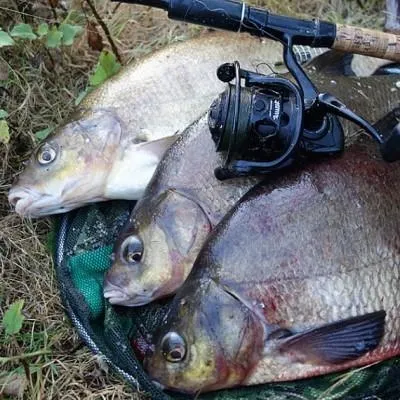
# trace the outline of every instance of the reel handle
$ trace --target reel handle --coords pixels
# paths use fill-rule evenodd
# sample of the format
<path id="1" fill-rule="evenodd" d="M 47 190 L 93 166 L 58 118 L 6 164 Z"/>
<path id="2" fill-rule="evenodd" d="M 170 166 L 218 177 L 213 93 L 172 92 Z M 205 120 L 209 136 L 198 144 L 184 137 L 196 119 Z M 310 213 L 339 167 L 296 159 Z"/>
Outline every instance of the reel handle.
<path id="1" fill-rule="evenodd" d="M 400 36 L 390 33 L 358 27 L 340 24 L 336 24 L 336 36 L 332 46 L 332 48 L 337 50 L 385 59 L 400 62 Z"/>

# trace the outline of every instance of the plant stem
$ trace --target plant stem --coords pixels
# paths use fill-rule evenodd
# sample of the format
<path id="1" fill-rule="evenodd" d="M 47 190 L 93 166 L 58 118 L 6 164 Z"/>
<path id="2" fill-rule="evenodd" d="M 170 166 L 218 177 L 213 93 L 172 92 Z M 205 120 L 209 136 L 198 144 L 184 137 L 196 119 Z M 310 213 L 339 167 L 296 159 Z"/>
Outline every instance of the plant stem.
<path id="1" fill-rule="evenodd" d="M 16 356 L 8 357 L 0 357 L 0 363 L 4 364 L 5 363 L 15 361 L 32 357 L 35 357 L 41 355 L 49 354 L 52 352 L 49 350 L 40 350 L 38 351 L 37 351 L 29 353 L 24 353 Z"/>
<path id="2" fill-rule="evenodd" d="M 57 13 L 53 2 L 54 1 L 48 0 L 48 2 L 51 8 L 53 15 L 53 17 L 55 21 L 55 23 L 57 27 L 59 26 L 58 21 Z"/>
<path id="3" fill-rule="evenodd" d="M 86 0 L 86 1 L 90 8 L 97 21 L 102 28 L 105 34 L 118 61 L 122 64 L 122 61 L 117 48 L 112 38 L 109 30 L 107 26 L 101 18 L 91 0 Z"/>

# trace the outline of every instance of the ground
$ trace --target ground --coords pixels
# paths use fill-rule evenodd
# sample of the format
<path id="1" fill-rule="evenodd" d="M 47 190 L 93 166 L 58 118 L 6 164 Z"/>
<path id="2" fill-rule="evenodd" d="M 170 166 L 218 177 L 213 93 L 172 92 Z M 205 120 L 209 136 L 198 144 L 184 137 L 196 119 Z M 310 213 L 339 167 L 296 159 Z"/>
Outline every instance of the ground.
<path id="1" fill-rule="evenodd" d="M 35 28 L 43 21 L 53 24 L 67 19 L 84 27 L 84 32 L 72 45 L 48 49 L 41 41 L 20 40 L 14 46 L 0 48 L 0 109 L 8 112 L 7 122 L 11 141 L 7 144 L 0 143 L 0 320 L 13 301 L 24 300 L 23 313 L 25 318 L 21 331 L 14 335 L 5 336 L 4 327 L 0 327 L 0 397 L 19 393 L 21 397 L 28 399 L 113 399 L 139 398 L 123 380 L 108 373 L 107 367 L 84 346 L 65 314 L 59 299 L 50 250 L 51 219 L 24 220 L 11 211 L 7 198 L 7 192 L 16 175 L 23 167 L 22 163 L 29 155 L 37 142 L 35 133 L 60 124 L 75 106 L 74 101 L 87 85 L 89 75 L 97 63 L 99 52 L 88 45 L 88 32 L 97 29 L 101 35 L 106 49 L 111 46 L 86 1 L 43 1 L 0 0 L 0 28 L 7 32 L 17 23 L 26 22 Z M 92 1 L 101 19 L 108 28 L 124 65 L 171 42 L 199 34 L 203 28 L 170 21 L 163 11 L 140 6 L 120 4 L 104 0 Z M 268 7 L 273 11 L 302 17 L 315 16 L 335 22 L 343 22 L 382 29 L 384 24 L 384 0 L 311 0 L 299 1 L 257 0 L 249 3 Z M 15 387 L 9 385 L 13 380 Z"/>

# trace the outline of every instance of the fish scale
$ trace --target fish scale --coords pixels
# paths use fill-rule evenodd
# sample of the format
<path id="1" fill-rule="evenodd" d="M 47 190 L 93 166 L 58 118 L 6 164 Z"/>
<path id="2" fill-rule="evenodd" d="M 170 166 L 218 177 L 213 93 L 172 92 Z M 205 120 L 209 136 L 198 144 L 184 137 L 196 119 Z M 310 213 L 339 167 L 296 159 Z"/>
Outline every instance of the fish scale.
<path id="1" fill-rule="evenodd" d="M 185 193 L 192 194 L 200 204 L 204 204 L 208 212 L 208 216 L 213 224 L 221 219 L 227 208 L 259 180 L 257 177 L 243 178 L 228 182 L 217 181 L 214 175 L 214 169 L 222 164 L 224 158 L 219 154 L 215 154 L 215 146 L 208 134 L 208 124 L 206 115 L 193 125 L 190 129 L 193 133 L 180 138 L 171 148 L 162 161 L 152 181 L 149 197 L 155 196 L 156 192 L 161 192 L 167 188 L 174 188 Z M 207 206 L 213 203 L 213 207 Z M 206 163 L 207 169 L 203 167 Z M 177 163 L 178 158 L 181 162 Z"/>
<path id="2" fill-rule="evenodd" d="M 228 213 L 213 231 L 197 257 L 191 273 L 174 298 L 168 318 L 154 337 L 155 352 L 145 359 L 145 365 L 152 378 L 169 388 L 193 393 L 200 389 L 206 391 L 235 386 L 300 379 L 366 365 L 400 354 L 400 197 L 400 168 L 397 162 L 390 164 L 381 160 L 375 143 L 359 139 L 359 143 L 354 144 L 339 158 L 312 163 L 304 168 L 259 184 L 251 190 Z M 172 331 L 184 339 L 187 353 L 183 359 L 173 365 L 164 358 L 160 344 L 163 337 Z M 263 351 L 243 345 L 244 331 L 255 339 L 263 338 L 265 346 Z M 200 378 L 193 375 L 197 364 L 208 361 L 210 372 Z M 239 325 L 227 335 L 231 325 L 229 315 L 235 307 L 240 307 L 241 313 L 233 322 Z M 342 362 L 329 361 L 329 353 L 340 356 L 349 354 Z M 350 329 L 352 317 L 367 318 Z M 321 337 L 321 347 L 309 352 Z M 298 337 L 302 345 L 291 344 L 291 339 Z M 197 351 L 207 345 L 210 352 Z M 383 326 L 381 321 L 383 310 L 386 314 Z M 321 328 L 319 335 L 309 333 Z M 232 350 L 224 354 L 224 345 Z M 307 341 L 300 336 L 308 332 Z M 243 363 L 246 357 L 254 363 Z M 176 318 L 184 310 L 184 318 Z M 332 326 L 341 320 L 337 329 Z"/>
<path id="3" fill-rule="evenodd" d="M 390 349 L 385 351 L 396 353 L 400 353 L 400 319 L 398 311 L 400 304 L 399 279 L 400 264 L 390 265 L 391 270 L 386 266 L 380 269 L 361 271 L 354 270 L 347 274 L 335 276 L 311 278 L 302 282 L 286 283 L 279 288 L 282 295 L 286 300 L 293 300 L 285 303 L 285 307 L 279 317 L 291 327 L 295 326 L 296 330 L 302 331 L 318 325 L 339 320 L 346 317 L 359 315 L 383 309 L 387 311 L 385 333 L 382 341 L 384 345 L 390 343 Z M 252 384 L 277 380 L 275 373 L 265 367 L 262 362 L 253 370 L 246 384 Z M 298 370 L 295 376 L 280 377 L 279 380 L 305 376 Z M 367 291 L 370 298 L 366 303 L 360 300 Z M 357 360 L 358 365 L 363 365 L 363 359 Z M 313 367 L 304 366 L 312 372 Z M 309 310 L 307 315 L 303 314 L 305 309 Z M 383 353 L 383 348 L 377 351 Z M 280 368 L 286 368 L 285 363 Z M 303 298 L 306 292 L 307 297 Z"/>
<path id="4" fill-rule="evenodd" d="M 245 263 L 252 251 L 250 245 L 256 234 L 268 241 L 268 236 L 280 234 L 285 240 L 285 247 L 272 242 L 260 249 L 259 258 L 268 257 L 270 273 L 277 278 L 287 270 L 281 268 L 281 262 L 286 261 L 288 256 L 301 254 L 302 265 L 307 264 L 307 270 L 313 276 L 323 268 L 324 273 L 336 270 L 338 257 L 346 266 L 351 245 L 352 259 L 367 255 L 370 262 L 372 257 L 380 257 L 390 249 L 390 257 L 398 257 L 399 241 L 398 237 L 400 232 L 395 220 L 389 219 L 388 215 L 400 213 L 400 203 L 396 202 L 388 182 L 383 182 L 380 178 L 396 169 L 395 165 L 378 165 L 374 175 L 374 184 L 371 180 L 369 185 L 363 183 L 364 178 L 371 177 L 373 172 L 370 167 L 367 171 L 361 169 L 367 157 L 354 160 L 350 154 L 345 154 L 341 162 L 342 167 L 330 182 L 330 164 L 335 165 L 335 161 L 319 166 L 313 172 L 314 179 L 304 178 L 289 191 L 284 183 L 282 189 L 273 187 L 265 203 L 251 203 L 251 212 L 244 203 L 240 210 L 247 222 L 247 217 L 256 215 L 263 224 L 249 225 L 249 235 L 242 237 L 237 235 L 239 227 L 232 228 L 226 227 L 228 240 L 248 250 L 233 255 L 222 242 L 214 244 L 213 255 L 222 259 L 224 263 L 239 262 Z M 326 246 L 331 246 L 335 257 L 334 264 L 320 265 L 315 263 L 316 255 L 325 253 Z M 324 236 L 315 237 L 315 242 L 309 254 L 302 254 L 302 243 L 322 231 Z M 366 227 L 374 227 L 373 243 L 368 243 L 370 237 L 357 227 L 361 224 Z M 317 179 L 323 181 L 328 193 L 323 193 L 313 184 Z M 239 282 L 245 277 L 249 270 L 237 270 L 236 278 Z M 389 209 L 381 213 L 375 212 L 381 202 Z M 364 202 L 364 207 L 358 207 L 355 203 L 357 198 Z M 294 268 L 297 274 L 304 274 L 304 269 L 297 269 L 297 264 Z M 225 273 L 229 276 L 228 271 L 223 270 L 218 277 L 223 278 Z M 344 204 L 350 212 L 341 212 Z M 371 204 L 371 198 L 379 204 Z M 344 234 L 344 240 L 336 240 Z M 374 190 L 380 194 L 373 197 Z M 326 223 L 330 224 L 328 229 L 324 229 Z M 328 211 L 324 203 L 328 203 Z M 267 211 L 264 204 L 268 204 Z"/>
<path id="5" fill-rule="evenodd" d="M 275 240 L 268 240 L 268 236 L 260 236 L 260 245 L 264 237 L 263 249 L 257 253 L 256 260 L 252 254 L 250 268 L 238 269 L 233 266 L 246 263 L 242 253 L 229 253 L 229 249 L 222 251 L 225 256 L 219 256 L 217 246 L 215 258 L 222 260 L 221 265 L 230 265 L 235 270 L 234 281 L 230 270 L 216 271 L 220 280 L 246 298 L 262 301 L 266 293 L 273 291 L 279 294 L 280 304 L 272 318 L 283 326 L 299 331 L 328 322 L 383 309 L 387 311 L 387 323 L 383 343 L 394 341 L 392 352 L 400 349 L 400 320 L 398 312 L 400 301 L 399 229 L 395 215 L 400 216 L 400 206 L 396 198 L 400 185 L 398 180 L 400 171 L 396 165 L 374 164 L 366 170 L 362 168 L 366 159 L 362 154 L 359 160 L 349 152 L 341 161 L 339 174 L 335 174 L 332 182 L 324 175 L 330 171 L 329 165 L 321 165 L 313 171 L 314 179 L 308 182 L 323 181 L 329 197 L 342 211 L 334 208 L 328 210 L 318 206 L 328 200 L 315 185 L 303 185 L 307 178 L 302 181 L 302 189 L 308 193 L 301 201 L 303 208 L 293 210 L 298 218 L 297 223 L 289 222 L 285 218 L 291 207 L 273 197 L 273 192 L 255 202 L 250 201 L 244 212 L 249 213 L 250 206 L 252 215 L 262 212 L 263 216 L 275 213 L 276 224 L 286 227 L 284 235 L 274 230 Z M 241 245 L 246 248 L 257 239 L 258 235 L 250 233 L 247 237 L 238 234 L 241 224 L 234 219 L 225 231 L 241 240 Z M 283 269 L 279 262 L 292 247 L 302 255 L 301 261 L 290 266 L 289 270 Z M 260 380 L 265 382 L 275 378 L 261 367 L 252 373 L 249 384 Z M 332 254 L 322 255 L 324 242 L 337 244 Z M 251 284 L 241 287 L 249 273 L 258 283 L 256 293 Z M 328 229 L 322 228 L 326 220 L 335 220 L 336 230 L 331 224 Z M 281 191 L 288 192 L 291 199 L 295 196 L 289 185 Z M 271 284 L 260 282 L 261 276 L 267 276 Z M 357 207 L 356 199 L 364 200 L 364 207 Z M 265 204 L 275 204 L 278 211 L 273 207 L 265 211 Z M 250 269 L 259 263 L 263 263 L 263 269 Z M 341 227 L 345 227 L 345 236 L 340 238 Z M 377 210 L 379 206 L 387 206 L 384 212 Z M 293 241 L 288 237 L 292 231 L 295 237 Z M 307 248 L 313 251 L 304 253 L 301 248 Z M 280 208 L 285 210 L 285 214 L 279 213 Z M 368 298 L 360 302 L 368 292 Z M 358 228 L 363 225 L 367 232 Z M 316 197 L 315 201 L 310 201 L 312 197 Z M 364 181 L 369 177 L 369 183 Z"/>

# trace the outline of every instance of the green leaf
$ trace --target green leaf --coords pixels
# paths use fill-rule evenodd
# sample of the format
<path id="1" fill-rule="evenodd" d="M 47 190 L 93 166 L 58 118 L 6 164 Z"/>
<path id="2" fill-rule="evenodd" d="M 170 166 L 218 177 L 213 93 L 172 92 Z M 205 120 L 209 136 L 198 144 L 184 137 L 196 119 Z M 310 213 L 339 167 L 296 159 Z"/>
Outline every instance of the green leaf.
<path id="1" fill-rule="evenodd" d="M 19 23 L 21 24 L 16 24 L 13 28 L 10 33 L 11 36 L 23 39 L 36 39 L 37 37 L 33 32 L 31 25 L 23 23 Z"/>
<path id="2" fill-rule="evenodd" d="M 14 40 L 8 35 L 9 34 L 3 31 L 0 31 L 0 47 L 11 46 L 14 44 Z"/>
<path id="3" fill-rule="evenodd" d="M 46 46 L 49 48 L 56 48 L 60 46 L 63 33 L 58 30 L 57 27 L 53 26 L 49 31 L 47 37 Z"/>
<path id="4" fill-rule="evenodd" d="M 62 25 L 58 28 L 63 34 L 63 44 L 68 46 L 73 44 L 73 43 L 75 36 L 83 31 L 83 29 L 81 26 L 68 24 L 60 24 Z"/>
<path id="5" fill-rule="evenodd" d="M 121 66 L 116 60 L 116 58 L 114 54 L 104 49 L 100 54 L 98 63 L 95 70 L 94 74 L 90 76 L 89 80 L 90 84 L 94 86 L 98 86 L 110 77 L 117 73 Z"/>
<path id="6" fill-rule="evenodd" d="M 6 335 L 12 335 L 18 333 L 22 327 L 22 322 L 23 324 L 24 317 L 21 312 L 24 304 L 24 300 L 19 300 L 10 305 L 8 309 L 4 314 L 2 323 L 5 329 Z"/>
<path id="7" fill-rule="evenodd" d="M 99 58 L 99 62 L 102 67 L 103 67 L 107 75 L 107 77 L 111 77 L 113 75 L 118 72 L 121 66 L 116 60 L 116 58 L 114 54 L 113 53 L 106 50 L 103 50 L 100 54 Z"/>
<path id="8" fill-rule="evenodd" d="M 9 141 L 10 140 L 9 129 L 7 122 L 3 119 L 4 120 L 0 120 L 0 143 L 2 143 L 7 144 Z"/>
<path id="9" fill-rule="evenodd" d="M 54 127 L 49 127 L 35 133 L 34 135 L 36 139 L 40 141 L 45 139 L 54 129 Z"/>
<path id="10" fill-rule="evenodd" d="M 48 34 L 49 28 L 49 27 L 47 23 L 42 23 L 38 26 L 37 30 L 37 34 L 38 34 L 40 38 Z"/>
<path id="11" fill-rule="evenodd" d="M 2 109 L 0 109 L 0 119 L 2 119 L 7 118 L 9 114 L 4 110 Z"/>
<path id="12" fill-rule="evenodd" d="M 107 74 L 104 68 L 99 64 L 98 64 L 94 73 L 89 79 L 90 84 L 94 86 L 100 85 L 102 83 L 107 79 Z"/>
<path id="13" fill-rule="evenodd" d="M 75 100 L 75 106 L 79 105 L 84 98 L 94 89 L 93 87 L 89 86 L 84 90 L 80 92 Z"/>

